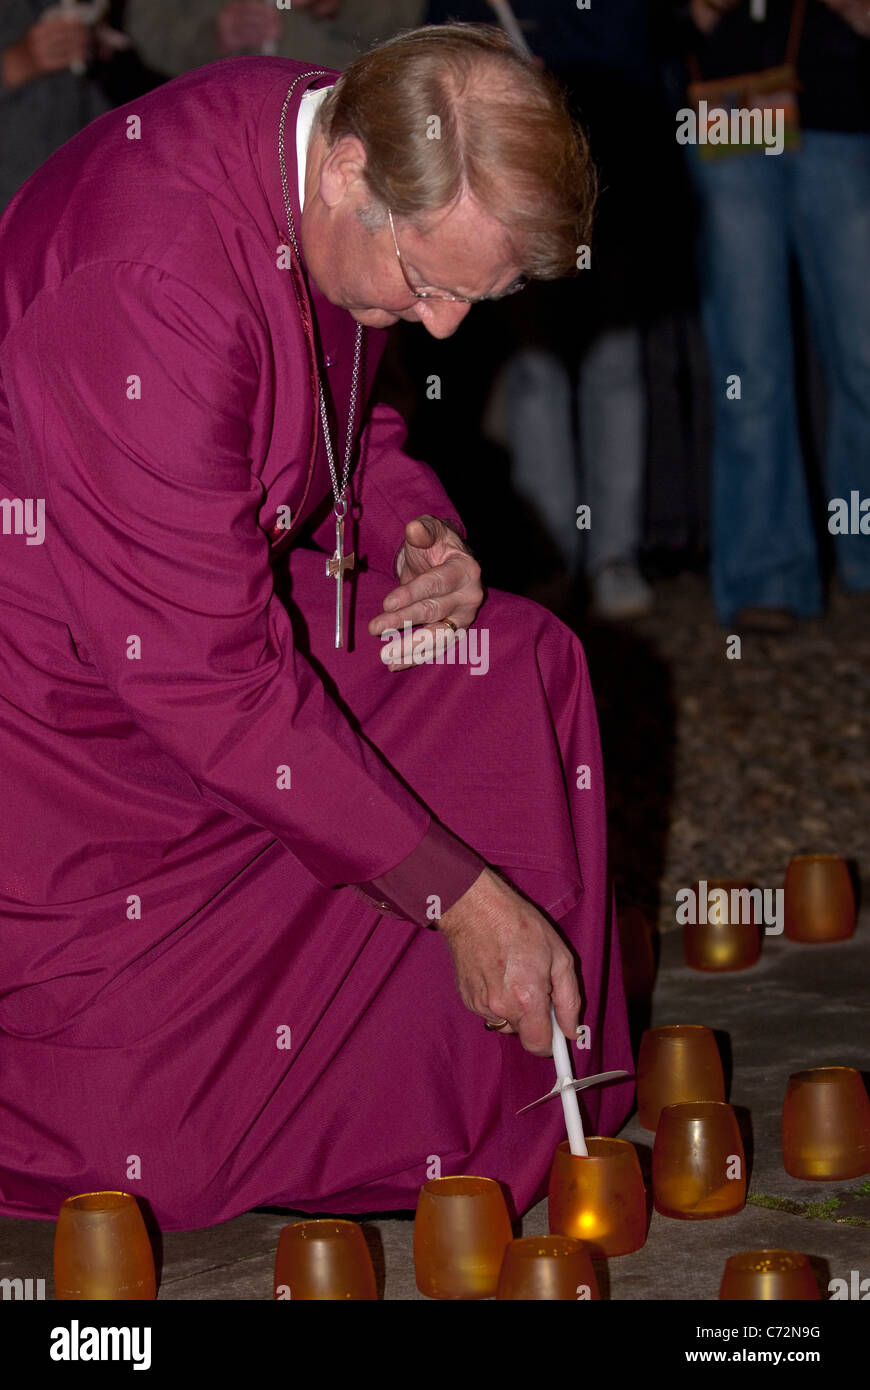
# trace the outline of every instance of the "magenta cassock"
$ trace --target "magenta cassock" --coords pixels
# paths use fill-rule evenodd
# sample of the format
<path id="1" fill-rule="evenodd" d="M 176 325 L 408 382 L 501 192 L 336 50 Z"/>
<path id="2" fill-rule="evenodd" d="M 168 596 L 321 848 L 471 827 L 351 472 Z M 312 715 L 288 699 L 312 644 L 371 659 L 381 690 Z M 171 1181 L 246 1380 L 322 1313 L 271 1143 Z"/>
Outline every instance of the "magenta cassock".
<path id="1" fill-rule="evenodd" d="M 563 931 L 579 954 L 592 1048 L 574 1053 L 578 1074 L 631 1065 L 619 956 L 607 891 L 603 784 L 595 709 L 580 642 L 537 604 L 491 590 L 476 622 L 489 633 L 489 670 L 434 664 L 391 675 L 365 627 L 391 586 L 405 522 L 425 512 L 448 519 L 457 513 L 433 472 L 403 454 L 400 417 L 370 402 L 353 487 L 356 555 L 349 649 L 333 649 L 335 590 L 323 571 L 334 541 L 327 463 L 316 422 L 315 337 L 337 405 L 335 437 L 343 441 L 355 325 L 277 254 L 285 225 L 277 149 L 279 111 L 299 66 L 279 59 L 235 59 L 201 69 L 97 121 L 64 147 L 25 185 L 0 225 L 0 493 L 10 501 L 0 545 L 0 1214 L 51 1219 L 69 1194 L 103 1188 L 135 1191 L 167 1230 L 203 1227 L 262 1204 L 351 1213 L 413 1208 L 428 1171 L 481 1173 L 504 1181 L 519 1212 L 542 1194 L 563 1123 L 559 1102 L 518 1118 L 514 1112 L 552 1085 L 552 1061 L 527 1054 L 516 1037 L 493 1035 L 461 1004 L 445 939 L 425 924 L 431 894 L 453 900 L 486 861 L 501 868 Z M 591 1131 L 612 1134 L 631 1105 L 630 1082 L 583 1097 Z M 303 91 L 334 76 L 302 80 L 287 113 L 289 182 L 298 220 L 294 123 Z M 44 535 L 15 526 L 27 502 L 44 505 Z M 368 330 L 364 400 L 385 338 Z"/>

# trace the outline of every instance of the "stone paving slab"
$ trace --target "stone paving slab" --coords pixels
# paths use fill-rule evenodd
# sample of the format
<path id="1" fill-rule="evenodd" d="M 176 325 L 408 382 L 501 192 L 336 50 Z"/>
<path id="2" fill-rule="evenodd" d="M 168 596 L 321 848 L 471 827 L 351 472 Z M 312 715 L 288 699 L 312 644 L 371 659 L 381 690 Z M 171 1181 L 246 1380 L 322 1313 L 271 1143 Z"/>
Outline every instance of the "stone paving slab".
<path id="1" fill-rule="evenodd" d="M 730 1097 L 751 1140 L 750 1192 L 806 1203 L 839 1196 L 842 1204 L 832 1216 L 859 1216 L 870 1223 L 870 1194 L 858 1200 L 849 1197 L 863 1182 L 805 1183 L 786 1174 L 781 1161 L 779 1118 L 788 1074 L 806 1066 L 840 1064 L 870 1071 L 870 1040 L 866 1004 L 870 941 L 866 912 L 854 938 L 832 946 L 802 946 L 779 937 L 767 938 L 761 962 L 751 970 L 727 975 L 703 975 L 684 966 L 679 932 L 664 936 L 651 1014 L 651 1024 L 704 1023 L 716 1030 L 730 1073 Z M 733 1217 L 698 1222 L 674 1220 L 653 1212 L 646 1246 L 636 1254 L 595 1262 L 602 1296 L 618 1300 L 715 1300 L 726 1257 L 740 1250 L 773 1247 L 800 1249 L 810 1256 L 823 1294 L 831 1278 L 870 1277 L 870 1225 L 855 1227 L 749 1204 Z M 261 1300 L 271 1298 L 274 1252 L 281 1227 L 305 1214 L 258 1210 L 209 1229 L 164 1235 L 160 1300 Z M 414 1284 L 411 1213 L 361 1218 L 378 1279 L 380 1296 L 388 1301 L 425 1301 Z M 45 1277 L 50 1298 L 53 1222 L 0 1220 L 0 1277 Z M 635 1142 L 647 1177 L 654 1138 L 633 1117 L 620 1136 Z M 545 1200 L 526 1214 L 515 1234 L 546 1234 L 547 1212 Z"/>
<path id="2" fill-rule="evenodd" d="M 749 1204 L 735 1216 L 700 1222 L 671 1219 L 653 1212 L 646 1246 L 632 1255 L 597 1262 L 601 1295 L 618 1300 L 709 1300 L 717 1297 L 725 1258 L 737 1251 L 768 1247 L 794 1248 L 810 1255 L 822 1291 L 833 1277 L 870 1277 L 870 1226 L 842 1226 L 838 1216 L 861 1216 L 870 1223 L 870 1179 L 815 1184 L 790 1177 L 781 1164 L 780 1113 L 789 1073 L 809 1066 L 852 1065 L 870 1075 L 870 1031 L 867 986 L 870 975 L 870 913 L 865 909 L 853 939 L 830 945 L 803 945 L 777 937 L 767 937 L 759 965 L 733 974 L 702 974 L 685 966 L 680 931 L 672 931 L 660 939 L 659 971 L 650 1007 L 650 1023 L 704 1023 L 716 1032 L 724 1058 L 729 1094 L 748 1139 L 749 1192 L 803 1203 L 842 1198 L 831 1219 L 814 1219 Z M 292 1220 L 307 1219 L 304 1213 L 260 1211 L 202 1230 L 164 1234 L 160 1300 L 269 1300 L 278 1230 Z M 413 1270 L 413 1213 L 361 1217 L 378 1279 L 379 1296 L 388 1301 L 420 1301 Z M 0 1277 L 43 1277 L 51 1298 L 51 1250 L 54 1222 L 0 1219 Z M 636 1144 L 648 1182 L 653 1136 L 633 1117 L 620 1135 Z M 515 1234 L 545 1234 L 548 1229 L 545 1200 L 525 1215 Z M 847 1195 L 863 1186 L 868 1189 L 861 1201 Z"/>
<path id="3" fill-rule="evenodd" d="M 867 1196 L 857 1201 L 844 1195 L 869 1184 L 867 1178 L 838 1182 L 809 1182 L 789 1177 L 782 1164 L 780 1116 L 788 1077 L 795 1070 L 822 1065 L 849 1065 L 870 1073 L 870 1032 L 866 987 L 870 972 L 870 936 L 866 911 L 852 939 L 822 947 L 794 943 L 782 937 L 766 937 L 759 965 L 741 973 L 705 974 L 683 964 L 681 932 L 662 937 L 659 970 L 652 1002 L 651 1027 L 675 1023 L 702 1023 L 714 1029 L 726 1062 L 727 1097 L 737 1111 L 746 1138 L 750 1195 L 763 1194 L 807 1204 L 839 1196 L 841 1204 L 832 1215 L 869 1218 Z M 673 1220 L 654 1212 L 646 1246 L 640 1252 L 609 1261 L 610 1296 L 617 1299 L 716 1299 L 726 1257 L 741 1250 L 774 1247 L 800 1250 L 810 1256 L 823 1293 L 832 1277 L 848 1277 L 853 1268 L 870 1278 L 870 1226 L 854 1227 L 749 1204 L 733 1217 L 698 1222 Z M 648 1174 L 654 1136 L 633 1118 L 620 1134 L 636 1143 L 643 1168 Z"/>
<path id="4" fill-rule="evenodd" d="M 760 963 L 747 971 L 713 975 L 689 969 L 683 962 L 681 932 L 662 938 L 659 971 L 653 999 L 652 1027 L 672 1023 L 702 1023 L 716 1031 L 725 1064 L 728 1097 L 751 1132 L 750 1174 L 752 1190 L 804 1201 L 825 1200 L 838 1184 L 802 1181 L 789 1176 L 782 1165 L 780 1117 L 789 1074 L 810 1067 L 846 1064 L 870 1075 L 870 1008 L 867 1001 L 870 976 L 870 913 L 864 912 L 852 939 L 828 945 L 803 945 L 779 936 L 765 938 Z M 652 1135 L 635 1124 L 628 1127 L 622 1136 L 651 1143 Z"/>

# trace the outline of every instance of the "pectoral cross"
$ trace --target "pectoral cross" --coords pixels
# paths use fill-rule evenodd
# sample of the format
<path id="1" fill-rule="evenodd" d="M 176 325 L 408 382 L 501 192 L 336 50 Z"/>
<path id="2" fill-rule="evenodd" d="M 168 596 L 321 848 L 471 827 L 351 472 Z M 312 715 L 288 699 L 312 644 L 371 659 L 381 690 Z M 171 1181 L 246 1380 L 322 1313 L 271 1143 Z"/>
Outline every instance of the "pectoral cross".
<path id="1" fill-rule="evenodd" d="M 336 580 L 336 614 L 335 645 L 337 649 L 343 647 L 343 592 L 342 583 L 345 570 L 354 569 L 355 557 L 354 551 L 346 555 L 343 550 L 344 544 L 344 530 L 346 510 L 346 504 L 344 504 L 344 511 L 335 510 L 336 526 L 336 552 L 326 563 L 326 576 Z"/>

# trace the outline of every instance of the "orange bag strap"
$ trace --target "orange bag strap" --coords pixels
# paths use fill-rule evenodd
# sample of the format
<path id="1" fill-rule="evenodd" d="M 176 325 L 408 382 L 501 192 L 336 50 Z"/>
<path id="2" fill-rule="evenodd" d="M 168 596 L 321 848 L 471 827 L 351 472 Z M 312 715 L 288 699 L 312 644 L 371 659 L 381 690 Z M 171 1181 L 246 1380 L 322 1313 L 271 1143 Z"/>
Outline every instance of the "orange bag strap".
<path id="1" fill-rule="evenodd" d="M 791 17 L 785 59 L 785 63 L 792 68 L 796 68 L 799 50 L 802 37 L 806 10 L 806 0 L 794 0 Z"/>

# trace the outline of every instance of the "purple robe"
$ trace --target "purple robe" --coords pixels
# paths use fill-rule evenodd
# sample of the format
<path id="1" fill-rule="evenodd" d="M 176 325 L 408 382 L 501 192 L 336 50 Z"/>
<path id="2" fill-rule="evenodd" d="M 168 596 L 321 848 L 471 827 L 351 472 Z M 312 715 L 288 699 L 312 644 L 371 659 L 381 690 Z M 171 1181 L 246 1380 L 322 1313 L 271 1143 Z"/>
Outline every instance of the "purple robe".
<path id="1" fill-rule="evenodd" d="M 427 1173 L 483 1173 L 503 1181 L 521 1212 L 541 1196 L 563 1123 L 559 1101 L 517 1119 L 515 1111 L 551 1086 L 554 1064 L 485 1029 L 460 1001 L 447 943 L 430 924 L 434 899 L 444 911 L 490 862 L 553 919 L 578 953 L 591 1046 L 574 1052 L 577 1074 L 632 1065 L 618 950 L 607 889 L 603 782 L 594 703 L 580 641 L 542 607 L 492 590 L 474 625 L 489 634 L 489 669 L 435 663 L 391 675 L 366 627 L 392 586 L 405 523 L 424 512 L 462 523 L 434 473 L 402 452 L 403 422 L 368 399 L 385 335 L 368 329 L 351 541 L 365 561 L 344 594 L 352 642 L 334 650 L 335 583 L 324 572 L 334 541 L 329 474 L 317 418 L 316 350 L 335 400 L 334 434 L 342 457 L 355 326 L 278 253 L 286 229 L 277 150 L 279 115 L 290 81 L 307 67 L 275 59 L 236 59 L 201 69 L 94 123 L 51 158 L 17 196 L 0 228 L 6 282 L 0 307 L 0 490 L 7 501 L 0 544 L 0 726 L 4 782 L 0 823 L 0 1214 L 50 1218 L 71 1193 L 124 1188 L 147 1200 L 164 1230 L 200 1228 L 263 1204 L 345 1213 L 412 1208 Z M 627 1115 L 631 1083 L 584 1093 L 590 1132 L 612 1133 Z M 301 81 L 286 115 L 289 138 L 305 88 L 334 80 L 335 74 Z M 287 138 L 288 178 L 298 228 L 295 139 Z M 44 499 L 44 536 L 26 524 Z"/>

